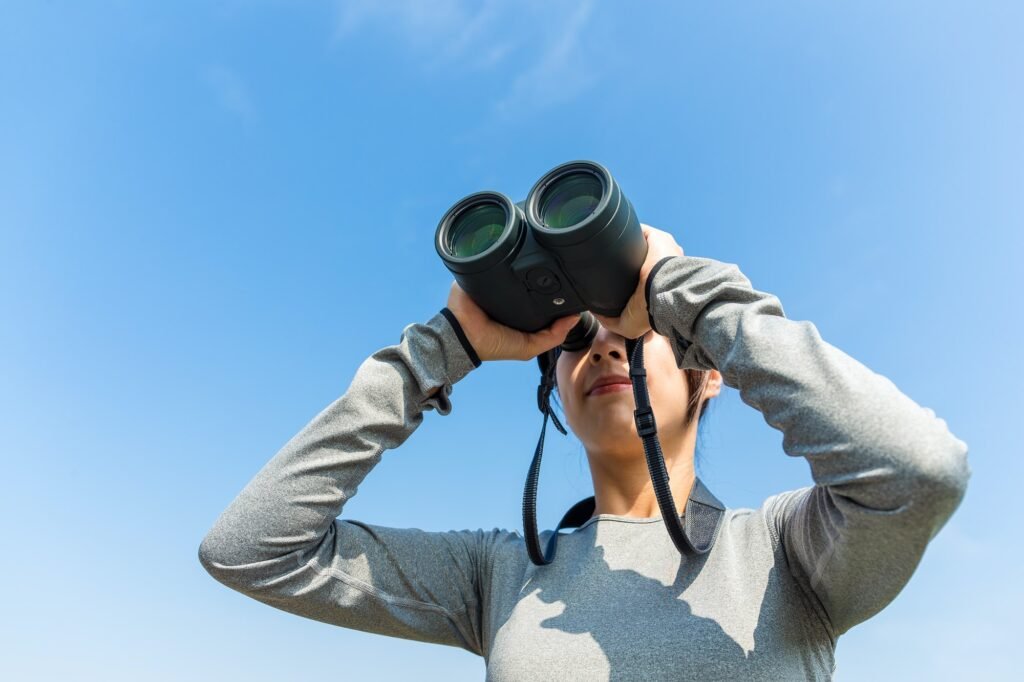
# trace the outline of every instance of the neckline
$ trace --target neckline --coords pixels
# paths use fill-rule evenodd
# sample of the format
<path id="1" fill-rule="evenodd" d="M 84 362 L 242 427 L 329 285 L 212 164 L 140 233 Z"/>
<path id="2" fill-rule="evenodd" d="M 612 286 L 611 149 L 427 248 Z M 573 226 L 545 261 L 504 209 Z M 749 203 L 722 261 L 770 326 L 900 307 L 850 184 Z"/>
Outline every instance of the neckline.
<path id="1" fill-rule="evenodd" d="M 683 539 L 675 544 L 682 554 L 692 553 L 703 554 L 710 551 L 718 535 L 726 510 L 725 506 L 708 490 L 699 477 L 695 477 L 683 512 L 680 516 Z M 662 516 L 650 517 L 633 517 L 611 514 L 593 514 L 596 508 L 595 496 L 591 496 L 582 500 L 569 509 L 554 530 L 549 539 L 549 549 L 553 556 L 555 544 L 562 530 L 575 529 L 572 533 L 602 521 L 614 521 L 622 523 L 652 525 L 658 523 L 665 528 L 669 529 Z M 687 511 L 704 511 L 695 516 Z"/>
<path id="2" fill-rule="evenodd" d="M 614 521 L 626 523 L 643 524 L 659 523 L 664 521 L 661 515 L 650 517 L 636 517 L 606 513 L 603 513 L 592 516 L 579 526 L 576 530 L 581 530 L 586 527 L 600 521 Z M 682 514 L 681 519 L 686 518 Z"/>

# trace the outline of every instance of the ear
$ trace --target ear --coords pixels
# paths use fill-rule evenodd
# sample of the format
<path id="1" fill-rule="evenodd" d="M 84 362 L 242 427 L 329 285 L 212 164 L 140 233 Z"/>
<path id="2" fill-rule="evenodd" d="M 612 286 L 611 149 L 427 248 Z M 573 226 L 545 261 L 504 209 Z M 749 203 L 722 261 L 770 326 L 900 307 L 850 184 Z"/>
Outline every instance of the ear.
<path id="1" fill-rule="evenodd" d="M 712 369 L 710 373 L 707 384 L 704 391 L 704 398 L 706 399 L 718 396 L 720 393 L 722 385 L 722 374 L 717 370 Z"/>

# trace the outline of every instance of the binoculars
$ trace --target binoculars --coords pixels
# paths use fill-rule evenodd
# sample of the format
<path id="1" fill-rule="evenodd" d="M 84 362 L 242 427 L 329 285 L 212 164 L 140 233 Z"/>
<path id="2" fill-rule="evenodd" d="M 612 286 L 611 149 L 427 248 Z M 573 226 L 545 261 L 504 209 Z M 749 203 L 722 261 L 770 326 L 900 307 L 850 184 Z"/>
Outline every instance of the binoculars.
<path id="1" fill-rule="evenodd" d="M 607 169 L 596 162 L 579 160 L 563 164 L 542 175 L 522 202 L 514 202 L 507 195 L 494 191 L 477 192 L 459 200 L 444 214 L 435 234 L 435 249 L 460 286 L 493 320 L 530 334 L 547 327 L 558 318 L 581 312 L 581 320 L 570 332 L 561 348 L 574 351 L 589 345 L 597 331 L 597 322 L 587 311 L 611 317 L 620 315 L 638 284 L 640 269 L 647 255 L 647 245 L 633 207 Z"/>
<path id="2" fill-rule="evenodd" d="M 536 515 L 536 498 L 546 425 L 549 418 L 561 433 L 567 433 L 550 409 L 549 394 L 555 385 L 554 368 L 559 350 L 574 351 L 589 347 L 600 325 L 590 312 L 618 318 L 638 285 L 640 270 L 647 256 L 647 244 L 633 207 L 605 167 L 592 161 L 574 161 L 557 166 L 539 179 L 522 202 L 517 203 L 501 192 L 483 191 L 464 197 L 445 213 L 435 233 L 435 249 L 460 286 L 492 319 L 528 334 L 546 328 L 558 318 L 580 312 L 580 320 L 560 346 L 537 356 L 542 376 L 537 396 L 544 421 L 524 490 L 523 507 L 524 540 L 530 560 L 537 565 L 549 564 L 554 558 L 559 529 L 583 524 L 596 508 L 594 496 L 578 503 L 567 512 L 543 549 L 540 544 Z M 634 415 L 656 497 L 669 534 L 681 554 L 708 552 L 710 542 L 692 542 L 677 515 L 646 384 L 646 371 L 643 365 L 643 337 L 625 340 L 636 409 Z M 710 513 L 720 520 L 721 510 L 716 507 Z"/>

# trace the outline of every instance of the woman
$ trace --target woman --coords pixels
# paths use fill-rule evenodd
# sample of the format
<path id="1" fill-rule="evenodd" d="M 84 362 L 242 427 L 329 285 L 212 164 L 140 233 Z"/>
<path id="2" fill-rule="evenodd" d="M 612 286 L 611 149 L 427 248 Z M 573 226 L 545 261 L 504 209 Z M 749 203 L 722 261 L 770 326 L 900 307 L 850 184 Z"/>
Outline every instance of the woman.
<path id="1" fill-rule="evenodd" d="M 452 386 L 484 360 L 532 358 L 559 345 L 577 318 L 564 318 L 538 334 L 523 334 L 493 322 L 454 284 L 446 308 L 426 323 L 406 326 L 399 344 L 379 350 L 360 366 L 349 389 L 284 446 L 226 509 L 200 545 L 199 560 L 216 579 L 246 595 L 286 611 L 343 627 L 465 648 L 485 658 L 489 680 L 831 679 L 837 637 L 886 606 L 909 580 L 927 545 L 958 506 L 970 475 L 965 447 L 936 415 L 903 395 L 893 384 L 822 340 L 813 324 L 786 319 L 777 297 L 755 290 L 735 266 L 686 255 L 670 234 L 644 226 L 649 252 L 636 291 L 618 319 L 599 318 L 602 326 L 590 349 L 557 355 L 557 389 L 568 423 L 586 448 L 594 485 L 594 516 L 561 538 L 554 562 L 540 567 L 529 561 L 521 534 L 504 530 L 428 532 L 413 528 L 390 528 L 335 518 L 383 453 L 405 442 L 430 408 L 449 415 Z M 696 406 L 716 395 L 723 381 L 784 434 L 783 450 L 808 461 L 815 485 L 769 497 L 758 509 L 725 509 L 693 475 Z M 633 419 L 633 397 L 627 386 L 598 388 L 628 375 L 624 339 L 644 336 L 649 390 L 674 495 L 688 532 L 706 533 L 712 549 L 703 554 L 681 555 L 665 532 Z"/>

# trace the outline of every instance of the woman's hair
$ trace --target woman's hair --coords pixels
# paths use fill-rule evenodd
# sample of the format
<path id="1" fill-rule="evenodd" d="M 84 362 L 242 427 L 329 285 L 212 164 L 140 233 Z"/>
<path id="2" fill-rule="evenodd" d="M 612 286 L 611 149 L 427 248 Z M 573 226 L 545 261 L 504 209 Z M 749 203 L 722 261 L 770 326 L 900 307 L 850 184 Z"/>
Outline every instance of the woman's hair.
<path id="1" fill-rule="evenodd" d="M 710 380 L 711 372 L 707 370 L 687 369 L 685 371 L 690 397 L 687 407 L 686 418 L 688 423 L 692 422 L 695 417 L 699 420 L 702 419 L 711 400 L 705 400 L 701 405 L 700 398 Z M 697 414 L 698 405 L 700 410 L 699 414 Z"/>

